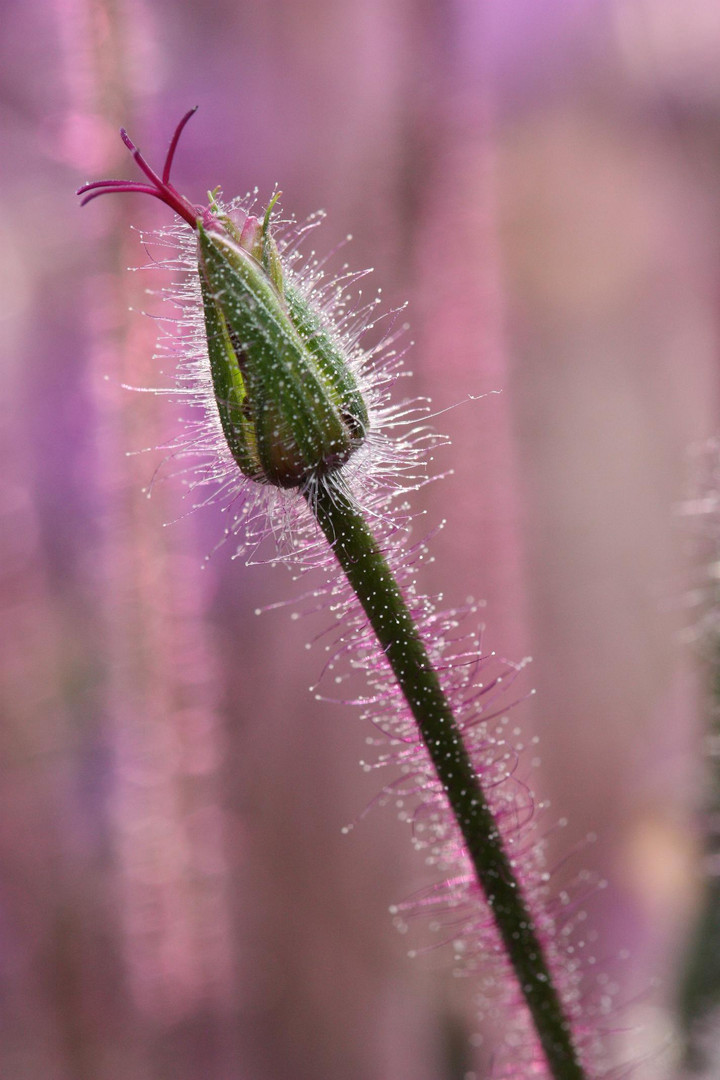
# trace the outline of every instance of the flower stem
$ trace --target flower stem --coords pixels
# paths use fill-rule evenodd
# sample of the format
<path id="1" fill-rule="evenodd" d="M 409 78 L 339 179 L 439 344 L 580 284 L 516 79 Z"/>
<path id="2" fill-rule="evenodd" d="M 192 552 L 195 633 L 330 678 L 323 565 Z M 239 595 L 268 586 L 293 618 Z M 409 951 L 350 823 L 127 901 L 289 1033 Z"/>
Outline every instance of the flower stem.
<path id="1" fill-rule="evenodd" d="M 530 1013 L 553 1080 L 587 1080 L 571 1038 L 570 1027 L 552 979 L 532 918 L 449 704 L 400 589 L 360 510 L 346 493 L 322 481 L 303 493 L 369 620 L 411 710 L 449 802 Z"/>

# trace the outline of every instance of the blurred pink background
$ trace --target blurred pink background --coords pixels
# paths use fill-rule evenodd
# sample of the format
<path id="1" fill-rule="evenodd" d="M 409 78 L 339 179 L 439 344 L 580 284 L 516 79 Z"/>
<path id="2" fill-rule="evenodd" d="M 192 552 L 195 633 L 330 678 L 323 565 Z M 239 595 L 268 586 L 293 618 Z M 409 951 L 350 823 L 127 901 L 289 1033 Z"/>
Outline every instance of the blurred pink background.
<path id="1" fill-rule="evenodd" d="M 223 548 L 200 570 L 225 525 L 217 507 L 188 516 L 177 478 L 156 483 L 150 501 L 143 494 L 163 453 L 127 454 L 165 441 L 177 425 L 172 403 L 120 389 L 160 383 L 145 290 L 162 280 L 125 271 L 146 261 L 135 232 L 168 222 L 165 208 L 132 195 L 79 210 L 72 192 L 84 180 L 135 173 L 116 131 L 122 123 L 156 162 L 181 114 L 200 104 L 176 156 L 175 183 L 197 203 L 219 182 L 228 196 L 281 185 L 284 209 L 301 219 L 320 206 L 330 215 L 312 243 L 325 253 L 350 231 L 356 238 L 338 260 L 372 267 L 388 305 L 410 300 L 412 392 L 430 395 L 437 410 L 495 389 L 503 393 L 458 406 L 436 420 L 453 441 L 435 464 L 455 474 L 415 497 L 432 527 L 444 518 L 422 586 L 452 607 L 470 595 L 487 600 L 487 646 L 515 659 L 531 652 L 537 698 L 516 715 L 542 742 L 534 788 L 568 824 L 553 841 L 557 861 L 592 832 L 599 838 L 573 859 L 608 879 L 588 913 L 622 997 L 636 1001 L 621 1056 L 651 1057 L 632 1074 L 653 1079 L 678 1075 L 674 1002 L 684 946 L 697 903 L 703 685 L 682 636 L 692 542 L 675 509 L 688 492 L 687 447 L 718 430 L 720 12 L 712 0 L 436 0 L 270 0 L 227 3 L 57 0 L 1 7 L 0 68 L 2 354 L 0 513 L 0 1076 L 11 1080 L 448 1080 L 488 1075 L 487 1052 L 467 1046 L 474 1025 L 472 980 L 453 979 L 451 957 L 439 951 L 411 961 L 387 908 L 429 879 L 391 808 L 376 809 L 344 837 L 382 782 L 358 769 L 367 733 L 351 708 L 315 702 L 307 689 L 323 665 L 322 648 L 306 653 L 307 621 L 253 610 L 303 590 L 286 572 L 246 566 Z"/>

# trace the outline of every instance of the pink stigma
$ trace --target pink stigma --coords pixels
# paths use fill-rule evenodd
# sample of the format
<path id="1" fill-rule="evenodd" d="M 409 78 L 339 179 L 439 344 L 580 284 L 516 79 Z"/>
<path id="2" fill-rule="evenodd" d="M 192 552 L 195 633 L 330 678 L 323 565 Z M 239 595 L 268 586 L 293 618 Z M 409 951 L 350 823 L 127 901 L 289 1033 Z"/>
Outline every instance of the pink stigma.
<path id="1" fill-rule="evenodd" d="M 123 141 L 132 154 L 134 159 L 150 183 L 113 179 L 91 182 L 80 187 L 76 194 L 85 196 L 81 202 L 83 206 L 98 196 L 110 193 L 131 192 L 141 192 L 158 198 L 193 227 L 197 228 L 197 220 L 203 213 L 203 208 L 195 206 L 179 193 L 169 179 L 175 152 L 184 127 L 197 110 L 197 105 L 185 114 L 175 129 L 165 160 L 161 176 L 152 169 L 123 128 L 120 133 Z"/>

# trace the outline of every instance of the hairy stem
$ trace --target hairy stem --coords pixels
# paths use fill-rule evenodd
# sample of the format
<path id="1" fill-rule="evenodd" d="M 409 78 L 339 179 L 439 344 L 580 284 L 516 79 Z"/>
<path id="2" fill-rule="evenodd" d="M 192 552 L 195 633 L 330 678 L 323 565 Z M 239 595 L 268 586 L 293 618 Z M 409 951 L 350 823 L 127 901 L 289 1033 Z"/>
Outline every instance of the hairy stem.
<path id="1" fill-rule="evenodd" d="M 360 510 L 347 495 L 322 482 L 304 495 L 370 622 L 412 712 L 451 807 L 531 1015 L 553 1080 L 587 1080 L 571 1038 L 570 1026 L 555 988 L 528 908 L 457 725 L 419 633 L 393 575 Z"/>

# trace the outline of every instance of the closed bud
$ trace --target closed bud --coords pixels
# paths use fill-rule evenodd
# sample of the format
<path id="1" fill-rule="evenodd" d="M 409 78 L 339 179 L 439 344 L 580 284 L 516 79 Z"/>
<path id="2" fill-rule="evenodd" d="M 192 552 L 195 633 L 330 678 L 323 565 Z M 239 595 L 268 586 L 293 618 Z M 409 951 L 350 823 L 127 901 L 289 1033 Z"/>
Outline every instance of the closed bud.
<path id="1" fill-rule="evenodd" d="M 194 109 L 177 125 L 161 176 L 151 168 L 123 130 L 121 135 L 149 182 L 100 181 L 82 186 L 83 203 L 103 193 L 137 191 L 159 197 L 198 232 L 198 260 L 211 378 L 222 428 L 230 451 L 241 471 L 253 480 L 286 488 L 297 487 L 341 468 L 365 438 L 368 422 L 367 410 L 355 376 L 321 318 L 293 283 L 285 281 L 281 259 L 270 229 L 271 213 L 278 196 L 273 197 L 262 219 L 245 213 L 239 222 L 221 209 L 212 193 L 208 207 L 195 206 L 177 191 L 168 179 L 177 142 Z"/>

